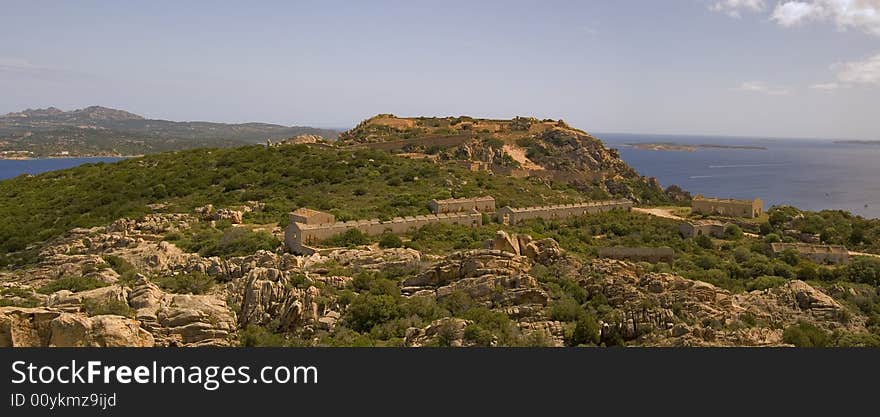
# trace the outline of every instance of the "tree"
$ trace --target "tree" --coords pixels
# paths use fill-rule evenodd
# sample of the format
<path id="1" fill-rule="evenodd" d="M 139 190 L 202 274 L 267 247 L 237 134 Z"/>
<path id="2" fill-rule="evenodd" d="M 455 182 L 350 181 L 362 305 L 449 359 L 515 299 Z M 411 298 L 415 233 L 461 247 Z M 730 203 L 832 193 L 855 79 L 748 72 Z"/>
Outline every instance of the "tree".
<path id="1" fill-rule="evenodd" d="M 733 240 L 740 240 L 743 236 L 743 231 L 739 226 L 735 224 L 731 224 L 725 228 L 724 233 L 725 238 Z"/>
<path id="2" fill-rule="evenodd" d="M 787 249 L 781 253 L 780 258 L 782 261 L 791 266 L 795 266 L 799 264 L 801 259 L 799 254 L 796 250 L 792 249 Z"/>
<path id="3" fill-rule="evenodd" d="M 863 257 L 855 257 L 850 264 L 846 267 L 845 274 L 850 281 L 868 284 L 875 286 L 880 285 L 880 260 L 875 258 Z"/>
<path id="4" fill-rule="evenodd" d="M 698 246 L 699 246 L 705 249 L 713 249 L 714 245 L 711 238 L 705 235 L 699 235 L 694 239 Z"/>
<path id="5" fill-rule="evenodd" d="M 582 315 L 578 320 L 568 342 L 568 346 L 577 346 L 589 344 L 594 345 L 598 345 L 600 338 L 600 328 L 597 321 L 591 314 L 587 313 Z"/>
<path id="6" fill-rule="evenodd" d="M 380 248 L 399 248 L 403 246 L 403 242 L 397 235 L 390 233 L 384 233 L 380 238 L 378 243 Z"/>
<path id="7" fill-rule="evenodd" d="M 826 347 L 829 343 L 829 334 L 823 330 L 811 324 L 804 322 L 799 322 L 798 324 L 787 327 L 783 334 L 783 340 L 787 343 L 800 347 L 810 348 L 817 347 Z"/>

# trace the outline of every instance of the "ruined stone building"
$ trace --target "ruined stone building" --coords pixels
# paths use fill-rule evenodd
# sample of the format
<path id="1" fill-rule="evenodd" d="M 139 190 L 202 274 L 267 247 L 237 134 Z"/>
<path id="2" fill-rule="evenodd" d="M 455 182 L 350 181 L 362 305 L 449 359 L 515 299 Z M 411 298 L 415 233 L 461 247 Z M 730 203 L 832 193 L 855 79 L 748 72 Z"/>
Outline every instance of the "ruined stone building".
<path id="1" fill-rule="evenodd" d="M 476 227 L 483 225 L 483 214 L 495 212 L 495 199 L 489 195 L 481 197 L 440 200 L 432 200 L 429 205 L 433 214 L 427 215 L 400 217 L 385 221 L 377 219 L 344 221 L 340 222 L 331 214 L 305 208 L 298 209 L 289 215 L 290 223 L 285 232 L 285 244 L 293 253 L 310 254 L 315 252 L 310 246 L 332 237 L 353 229 L 358 230 L 367 235 L 379 235 L 384 233 L 403 234 L 427 225 L 435 223 Z M 514 224 L 523 220 L 535 218 L 561 219 L 619 209 L 628 211 L 634 204 L 628 200 L 610 200 L 593 202 L 521 208 L 504 207 L 496 213 L 496 219 L 507 224 Z"/>
<path id="2" fill-rule="evenodd" d="M 692 212 L 701 214 L 751 218 L 760 216 L 763 211 L 763 203 L 761 199 L 747 200 L 725 199 L 705 197 L 701 195 L 696 195 L 692 201 Z"/>
<path id="3" fill-rule="evenodd" d="M 629 211 L 632 207 L 633 203 L 629 200 L 622 199 L 618 200 L 599 201 L 579 203 L 519 208 L 514 208 L 506 206 L 498 210 L 496 214 L 496 221 L 508 225 L 515 224 L 525 220 L 540 218 L 548 220 L 563 219 L 585 215 L 605 212 L 613 210 L 624 210 Z"/>
<path id="4" fill-rule="evenodd" d="M 490 196 L 483 196 L 479 197 L 436 200 L 430 200 L 429 207 L 432 213 L 437 214 L 449 213 L 470 212 L 475 210 L 479 212 L 488 213 L 495 212 L 495 199 Z"/>
<path id="5" fill-rule="evenodd" d="M 661 262 L 672 262 L 674 259 L 674 250 L 669 247 L 598 247 L 598 256 L 601 258 L 607 258 L 634 261 L 636 262 L 643 261 L 654 263 Z"/>
<path id="6" fill-rule="evenodd" d="M 712 220 L 696 220 L 683 223 L 679 226 L 679 232 L 685 237 L 695 238 L 702 235 L 711 236 L 719 238 L 724 237 L 724 232 L 728 224 Z"/>
<path id="7" fill-rule="evenodd" d="M 823 245 L 803 243 L 771 243 L 771 249 L 775 257 L 788 250 L 794 250 L 802 256 L 818 264 L 849 264 L 849 252 L 844 246 L 838 245 Z"/>
<path id="8" fill-rule="evenodd" d="M 289 218 L 291 223 L 295 222 L 303 224 L 322 224 L 333 223 L 336 221 L 334 215 L 319 211 L 306 208 L 300 208 L 290 213 Z"/>
<path id="9" fill-rule="evenodd" d="M 290 217 L 292 221 L 285 231 L 285 244 L 293 253 L 310 254 L 315 251 L 309 246 L 345 232 L 352 229 L 356 229 L 367 235 L 375 236 L 385 233 L 402 234 L 427 225 L 437 223 L 462 225 L 472 227 L 482 226 L 482 214 L 476 211 L 400 217 L 385 221 L 377 219 L 338 222 L 329 214 L 309 210 L 311 216 L 303 218 L 301 214 L 291 213 Z M 309 222 L 304 223 L 297 220 L 306 219 Z M 329 222 L 322 222 L 328 219 L 333 219 Z"/>

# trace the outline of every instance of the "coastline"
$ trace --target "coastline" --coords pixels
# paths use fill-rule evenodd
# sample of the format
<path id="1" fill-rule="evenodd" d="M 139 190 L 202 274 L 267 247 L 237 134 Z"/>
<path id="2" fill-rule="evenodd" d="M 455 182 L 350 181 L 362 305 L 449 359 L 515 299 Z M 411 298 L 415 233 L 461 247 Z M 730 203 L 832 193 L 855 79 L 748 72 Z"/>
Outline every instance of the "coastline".
<path id="1" fill-rule="evenodd" d="M 117 158 L 124 159 L 141 157 L 146 156 L 142 154 L 140 155 L 83 155 L 55 156 L 49 156 L 19 157 L 8 157 L 0 156 L 0 160 L 18 160 L 22 161 L 35 160 L 64 159 L 74 159 L 97 158 Z"/>

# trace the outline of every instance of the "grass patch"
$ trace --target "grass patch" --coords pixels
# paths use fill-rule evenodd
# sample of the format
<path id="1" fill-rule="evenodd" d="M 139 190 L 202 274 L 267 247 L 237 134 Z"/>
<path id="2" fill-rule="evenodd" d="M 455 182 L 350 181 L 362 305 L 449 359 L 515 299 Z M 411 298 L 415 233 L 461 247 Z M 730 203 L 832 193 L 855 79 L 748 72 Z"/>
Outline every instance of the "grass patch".
<path id="1" fill-rule="evenodd" d="M 118 300 L 105 300 L 101 301 L 93 300 L 85 300 L 82 306 L 82 310 L 89 316 L 108 315 L 113 315 L 122 316 L 130 318 L 135 318 L 136 310 L 130 307 L 126 302 Z"/>
<path id="2" fill-rule="evenodd" d="M 158 277 L 153 279 L 160 287 L 170 292 L 178 294 L 196 294 L 194 295 L 204 294 L 212 288 L 216 281 L 213 278 L 203 273 L 196 272 L 182 274 Z"/>
<path id="3" fill-rule="evenodd" d="M 37 292 L 44 294 L 50 294 L 62 290 L 68 290 L 74 292 L 86 291 L 89 290 L 108 286 L 109 284 L 92 277 L 64 277 L 51 282 L 38 289 Z"/>

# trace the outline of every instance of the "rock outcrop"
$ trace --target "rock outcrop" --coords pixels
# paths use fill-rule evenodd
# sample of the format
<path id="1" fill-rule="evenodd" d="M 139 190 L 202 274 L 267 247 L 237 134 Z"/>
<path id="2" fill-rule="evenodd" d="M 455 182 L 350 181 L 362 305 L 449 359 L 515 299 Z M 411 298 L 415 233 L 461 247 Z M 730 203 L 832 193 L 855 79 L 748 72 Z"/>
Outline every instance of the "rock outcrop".
<path id="1" fill-rule="evenodd" d="M 105 315 L 90 317 L 79 314 L 68 313 L 52 308 L 34 308 L 0 307 L 0 347 L 154 347 L 154 339 L 150 333 L 141 328 L 138 321 L 119 316 Z"/>
<path id="2" fill-rule="evenodd" d="M 541 288 L 536 279 L 528 274 L 531 264 L 528 258 L 499 250 L 489 249 L 456 253 L 445 258 L 426 272 L 404 281 L 404 291 L 422 296 L 432 294 L 440 300 L 457 292 L 462 292 L 475 300 L 496 305 L 527 304 L 546 304 L 550 296 Z"/>
<path id="3" fill-rule="evenodd" d="M 277 269 L 257 268 L 250 271 L 247 277 L 240 281 L 242 287 L 234 292 L 241 295 L 241 309 L 239 315 L 239 324 L 243 327 L 250 325 L 267 325 L 275 320 L 277 330 L 287 332 L 294 332 L 300 330 L 305 326 L 314 324 L 325 315 L 323 311 L 319 311 L 318 299 L 320 295 L 318 288 L 311 286 L 304 288 L 297 288 L 290 285 L 290 278 L 288 274 Z"/>
<path id="4" fill-rule="evenodd" d="M 795 280 L 776 288 L 736 295 L 707 283 L 663 273 L 640 273 L 636 265 L 623 261 L 601 259 L 586 265 L 581 272 L 579 282 L 592 297 L 602 295 L 613 309 L 605 324 L 605 331 L 618 331 L 625 339 L 641 345 L 680 346 L 767 346 L 782 345 L 782 328 L 803 321 L 828 330 L 864 331 L 864 321 L 852 319 L 843 306 L 830 297 L 801 281 Z"/>
<path id="5" fill-rule="evenodd" d="M 225 346 L 232 343 L 232 337 L 237 328 L 234 314 L 225 301 L 216 295 L 167 294 L 145 277 L 140 276 L 129 294 L 128 304 L 136 310 L 136 318 L 142 322 L 144 327 L 152 333 L 156 340 L 156 344 L 162 346 Z"/>

